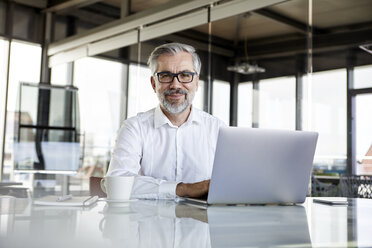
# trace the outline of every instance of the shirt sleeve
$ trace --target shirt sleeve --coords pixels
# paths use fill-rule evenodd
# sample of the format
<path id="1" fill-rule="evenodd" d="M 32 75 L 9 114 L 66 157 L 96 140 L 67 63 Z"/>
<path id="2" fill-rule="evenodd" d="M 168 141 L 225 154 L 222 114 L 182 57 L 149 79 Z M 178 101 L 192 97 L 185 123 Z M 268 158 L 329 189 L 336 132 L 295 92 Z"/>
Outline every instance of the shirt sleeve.
<path id="1" fill-rule="evenodd" d="M 141 170 L 140 162 L 142 155 L 142 140 L 140 131 L 140 127 L 136 118 L 131 118 L 125 121 L 119 132 L 114 150 L 111 159 L 107 175 L 110 176 L 127 176 L 132 175 L 136 177 L 134 183 L 131 195 L 131 198 L 146 199 L 172 199 L 176 198 L 176 190 L 177 182 L 172 182 L 147 176 L 138 175 Z"/>

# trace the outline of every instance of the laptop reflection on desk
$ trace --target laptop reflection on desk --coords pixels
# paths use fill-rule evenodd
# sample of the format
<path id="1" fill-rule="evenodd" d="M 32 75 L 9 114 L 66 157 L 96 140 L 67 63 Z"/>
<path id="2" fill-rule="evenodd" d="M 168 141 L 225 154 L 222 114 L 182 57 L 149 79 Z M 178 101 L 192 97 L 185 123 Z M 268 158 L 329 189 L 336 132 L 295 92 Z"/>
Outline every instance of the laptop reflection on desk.
<path id="1" fill-rule="evenodd" d="M 218 138 L 208 197 L 206 199 L 184 198 L 185 202 L 191 204 L 199 206 L 204 206 L 214 204 L 288 204 L 303 203 L 305 200 L 311 173 L 313 160 L 318 136 L 317 132 L 277 130 L 250 128 L 225 127 L 220 128 Z"/>
<path id="2" fill-rule="evenodd" d="M 207 211 L 211 243 L 211 247 L 266 247 L 281 246 L 286 247 L 290 246 L 297 247 L 311 247 L 311 242 L 305 209 L 301 206 L 251 206 L 247 207 L 241 206 L 230 207 L 210 206 Z"/>
<path id="3" fill-rule="evenodd" d="M 221 206 L 213 205 L 203 209 L 197 208 L 181 204 L 183 216 L 177 218 L 194 219 L 208 224 L 211 247 L 306 247 L 312 247 L 306 211 L 304 207 L 299 205 L 285 206 L 274 205 L 266 206 Z"/>

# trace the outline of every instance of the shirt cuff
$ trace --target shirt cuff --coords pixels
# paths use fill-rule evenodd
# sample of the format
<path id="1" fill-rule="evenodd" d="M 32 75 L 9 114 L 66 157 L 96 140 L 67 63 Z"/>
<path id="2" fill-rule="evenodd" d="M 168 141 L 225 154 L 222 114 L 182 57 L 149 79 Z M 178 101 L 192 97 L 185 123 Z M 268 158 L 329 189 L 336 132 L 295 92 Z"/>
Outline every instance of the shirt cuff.
<path id="1" fill-rule="evenodd" d="M 164 181 L 160 183 L 159 188 L 159 198 L 164 199 L 174 199 L 176 196 L 176 188 L 178 183 L 176 182 L 172 182 Z"/>

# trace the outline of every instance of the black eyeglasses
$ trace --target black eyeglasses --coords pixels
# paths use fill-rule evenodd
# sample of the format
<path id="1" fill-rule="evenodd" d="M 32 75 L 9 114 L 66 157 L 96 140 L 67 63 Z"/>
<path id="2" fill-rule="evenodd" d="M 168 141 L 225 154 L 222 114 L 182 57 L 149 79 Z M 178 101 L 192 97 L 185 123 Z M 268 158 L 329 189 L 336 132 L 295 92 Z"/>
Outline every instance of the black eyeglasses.
<path id="1" fill-rule="evenodd" d="M 186 71 L 177 73 L 173 73 L 166 71 L 162 72 L 155 73 L 156 77 L 157 76 L 159 82 L 162 83 L 171 83 L 174 79 L 176 77 L 179 83 L 189 83 L 193 81 L 194 75 L 198 75 L 197 74 L 196 72 L 190 72 Z"/>

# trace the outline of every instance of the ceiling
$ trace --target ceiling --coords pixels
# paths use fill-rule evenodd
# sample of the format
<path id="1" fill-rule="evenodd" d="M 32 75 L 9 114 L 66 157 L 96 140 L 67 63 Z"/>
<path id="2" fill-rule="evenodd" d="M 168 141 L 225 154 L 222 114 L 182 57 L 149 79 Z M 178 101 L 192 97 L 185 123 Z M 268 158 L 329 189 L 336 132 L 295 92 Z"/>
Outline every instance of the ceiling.
<path id="1" fill-rule="evenodd" d="M 250 58 L 255 60 L 295 55 L 305 50 L 308 45 L 308 20 L 312 22 L 313 52 L 330 52 L 341 51 L 346 53 L 349 48 L 354 49 L 363 44 L 368 48 L 372 42 L 372 0 L 313 0 L 312 11 L 312 17 L 308 18 L 308 0 L 290 0 L 269 7 L 219 20 L 212 23 L 211 28 L 212 42 L 218 54 L 218 48 L 231 50 L 239 58 L 244 59 L 249 54 Z M 47 9 L 57 8 L 56 14 L 62 16 L 71 16 L 83 22 L 90 23 L 94 26 L 99 26 L 120 19 L 121 12 L 120 7 L 123 1 L 129 10 L 129 15 L 143 11 L 148 11 L 160 5 L 170 4 L 172 0 L 73 0 L 67 1 L 59 0 L 14 0 L 25 4 L 32 5 Z M 199 42 L 201 46 L 197 49 L 207 50 L 209 26 L 206 24 L 160 38 L 159 41 L 170 41 L 176 36 L 186 41 Z M 230 0 L 222 0 L 223 4 Z M 61 5 L 64 8 L 58 9 Z M 67 7 L 63 5 L 71 4 Z"/>
<path id="2" fill-rule="evenodd" d="M 305 28 L 308 20 L 308 0 L 291 0 L 267 8 L 263 11 L 257 11 L 228 18 L 213 23 L 212 35 L 231 41 L 248 39 L 258 39 L 282 35 L 291 35 L 297 33 L 301 33 L 300 27 Z M 348 29 L 353 25 L 365 25 L 370 28 L 372 24 L 372 0 L 313 0 L 313 28 L 330 32 L 341 29 Z M 68 15 L 75 10 L 91 10 L 93 15 L 97 8 L 101 8 L 101 15 L 111 16 L 113 20 L 117 19 L 120 12 L 120 7 L 123 0 L 54 0 L 14 0 L 25 4 L 40 7 L 49 8 L 71 2 L 71 7 L 59 14 Z M 150 9 L 160 5 L 169 3 L 171 0 L 124 0 L 124 2 L 128 2 L 130 15 L 131 14 Z M 208 25 L 193 28 L 197 31 L 208 33 Z M 107 14 L 104 12 L 105 6 Z M 237 36 L 237 30 L 239 31 Z"/>
<path id="3" fill-rule="evenodd" d="M 169 2 L 171 0 L 150 0 L 152 1 L 146 0 L 131 0 L 130 3 L 130 9 L 132 13 L 138 12 L 141 11 L 152 8 L 159 5 Z M 120 8 L 121 4 L 124 1 L 120 0 L 105 0 L 103 2 L 116 7 Z"/>
<path id="4" fill-rule="evenodd" d="M 306 25 L 308 17 L 308 0 L 292 0 L 264 9 L 270 13 L 265 13 L 257 11 L 249 14 L 245 14 L 224 19 L 213 23 L 213 35 L 232 41 L 236 39 L 237 27 L 239 30 L 239 40 L 248 39 L 255 39 L 275 36 L 292 34 L 298 32 L 298 27 L 280 20 L 279 17 L 283 17 L 294 23 Z M 372 24 L 372 1 L 368 0 L 313 0 L 313 25 L 315 29 L 319 29 L 326 30 L 330 32 L 334 29 L 347 28 L 356 24 L 369 24 L 370 28 Z M 143 11 L 168 2 L 170 0 L 131 0 L 130 8 L 132 13 Z M 119 8 L 122 0 L 106 0 L 102 2 Z M 204 33 L 208 33 L 208 25 L 197 27 L 193 29 Z"/>

